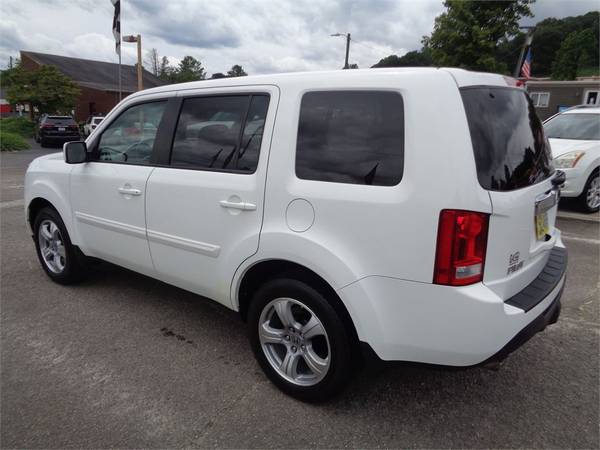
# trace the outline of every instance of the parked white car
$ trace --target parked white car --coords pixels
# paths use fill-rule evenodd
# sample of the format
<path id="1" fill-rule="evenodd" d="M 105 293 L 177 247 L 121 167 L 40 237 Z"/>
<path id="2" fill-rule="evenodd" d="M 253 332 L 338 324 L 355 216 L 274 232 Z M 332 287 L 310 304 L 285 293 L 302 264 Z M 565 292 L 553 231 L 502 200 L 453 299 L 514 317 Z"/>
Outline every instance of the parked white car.
<path id="1" fill-rule="evenodd" d="M 84 135 L 85 136 L 89 136 L 94 129 L 101 123 L 104 118 L 103 116 L 90 116 L 87 120 L 83 127 Z"/>
<path id="2" fill-rule="evenodd" d="M 561 188 L 561 196 L 568 198 L 576 198 L 582 210 L 588 213 L 597 212 L 600 208 L 600 107 L 583 105 L 566 110 L 553 116 L 544 122 L 545 133 L 550 142 L 555 168 L 565 171 L 566 177 L 566 182 Z"/>
<path id="3" fill-rule="evenodd" d="M 268 377 L 285 392 L 307 401 L 323 400 L 341 390 L 364 353 L 386 361 L 398 360 L 452 366 L 471 366 L 498 361 L 558 317 L 567 259 L 560 231 L 554 227 L 558 189 L 565 175 L 554 171 L 542 126 L 525 91 L 503 76 L 453 69 L 411 68 L 403 69 L 357 70 L 220 79 L 154 88 L 128 96 L 106 118 L 87 141 L 66 144 L 63 152 L 34 160 L 26 173 L 25 205 L 41 266 L 52 280 L 68 285 L 84 276 L 86 257 L 99 258 L 208 297 L 234 310 L 247 322 L 252 349 Z M 233 125 L 225 126 L 219 116 L 225 115 Z"/>

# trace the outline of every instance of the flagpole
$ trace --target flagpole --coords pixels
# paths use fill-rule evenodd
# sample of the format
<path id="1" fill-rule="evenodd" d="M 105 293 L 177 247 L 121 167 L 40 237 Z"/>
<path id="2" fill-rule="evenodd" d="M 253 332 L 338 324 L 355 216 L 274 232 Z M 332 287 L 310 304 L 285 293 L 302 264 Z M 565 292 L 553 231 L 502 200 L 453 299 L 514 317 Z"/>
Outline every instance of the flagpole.
<path id="1" fill-rule="evenodd" d="M 121 6 L 121 0 L 119 0 L 119 24 L 118 28 L 119 34 L 119 103 L 122 99 L 122 66 L 121 68 L 122 61 L 121 38 L 122 35 L 121 30 L 121 21 L 123 8 Z"/>
<path id="2" fill-rule="evenodd" d="M 121 66 L 121 53 L 119 49 L 119 57 L 118 70 L 118 74 L 119 94 L 119 103 L 122 99 L 122 85 Z"/>
<path id="3" fill-rule="evenodd" d="M 115 49 L 118 56 L 118 75 L 119 97 L 119 103 L 122 99 L 122 82 L 121 65 L 122 61 L 121 50 L 121 28 L 120 24 L 121 20 L 121 0 L 110 0 L 114 7 L 114 13 L 112 29 L 113 35 L 115 39 Z"/>

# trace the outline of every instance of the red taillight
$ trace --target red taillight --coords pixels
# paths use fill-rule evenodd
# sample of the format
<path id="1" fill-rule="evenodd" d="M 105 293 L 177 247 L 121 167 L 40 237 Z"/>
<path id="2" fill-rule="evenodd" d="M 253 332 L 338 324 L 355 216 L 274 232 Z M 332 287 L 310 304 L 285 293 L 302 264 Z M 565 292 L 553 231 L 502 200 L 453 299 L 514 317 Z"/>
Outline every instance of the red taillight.
<path id="1" fill-rule="evenodd" d="M 433 282 L 437 284 L 460 286 L 476 283 L 482 280 L 485 261 L 489 215 L 484 213 L 458 210 L 442 210 L 440 214 L 437 241 L 436 257 Z"/>
<path id="2" fill-rule="evenodd" d="M 42 128 L 54 128 L 54 126 L 49 124 L 46 124 L 42 125 Z"/>

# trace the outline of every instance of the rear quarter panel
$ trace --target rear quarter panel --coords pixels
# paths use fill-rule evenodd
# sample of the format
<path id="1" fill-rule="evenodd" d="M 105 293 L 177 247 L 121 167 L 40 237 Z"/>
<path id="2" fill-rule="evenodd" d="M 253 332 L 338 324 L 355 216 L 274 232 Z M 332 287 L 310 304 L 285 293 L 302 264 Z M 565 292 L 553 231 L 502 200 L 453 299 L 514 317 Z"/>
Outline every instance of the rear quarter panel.
<path id="1" fill-rule="evenodd" d="M 439 212 L 446 208 L 465 209 L 491 213 L 489 195 L 478 185 L 468 127 L 461 98 L 456 83 L 450 74 L 441 70 L 415 73 L 372 72 L 366 78 L 331 82 L 324 78 L 317 78 L 310 84 L 280 83 L 281 99 L 270 155 L 265 198 L 265 214 L 258 253 L 243 264 L 245 268 L 263 259 L 285 259 L 304 264 L 325 278 L 337 290 L 367 276 L 381 276 L 427 283 L 432 283 Z M 299 179 L 295 174 L 295 157 L 298 120 L 302 95 L 311 90 L 395 90 L 403 96 L 405 121 L 405 154 L 403 179 L 397 186 L 372 186 L 323 182 Z M 300 233 L 291 231 L 286 220 L 286 210 L 293 199 L 306 199 L 314 210 L 314 221 L 309 229 Z"/>

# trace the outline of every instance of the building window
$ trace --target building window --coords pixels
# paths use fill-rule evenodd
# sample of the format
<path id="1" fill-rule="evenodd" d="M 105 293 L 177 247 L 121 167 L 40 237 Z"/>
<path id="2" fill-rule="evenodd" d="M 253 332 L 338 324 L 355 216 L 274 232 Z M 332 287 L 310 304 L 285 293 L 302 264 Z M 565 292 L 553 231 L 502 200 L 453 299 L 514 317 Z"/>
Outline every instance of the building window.
<path id="1" fill-rule="evenodd" d="M 366 91 L 329 91 L 327 92 L 309 92 L 302 96 L 297 140 L 296 157 L 296 174 L 300 179 L 345 183 L 387 186 L 397 185 L 402 178 L 404 157 L 404 131 L 403 100 L 399 94 L 392 92 Z"/>
<path id="2" fill-rule="evenodd" d="M 600 105 L 600 91 L 596 90 L 589 90 L 585 92 L 584 100 L 584 104 L 589 105 Z"/>
<path id="3" fill-rule="evenodd" d="M 550 93 L 546 92 L 533 92 L 529 94 L 532 101 L 535 107 L 548 107 L 550 95 Z"/>

